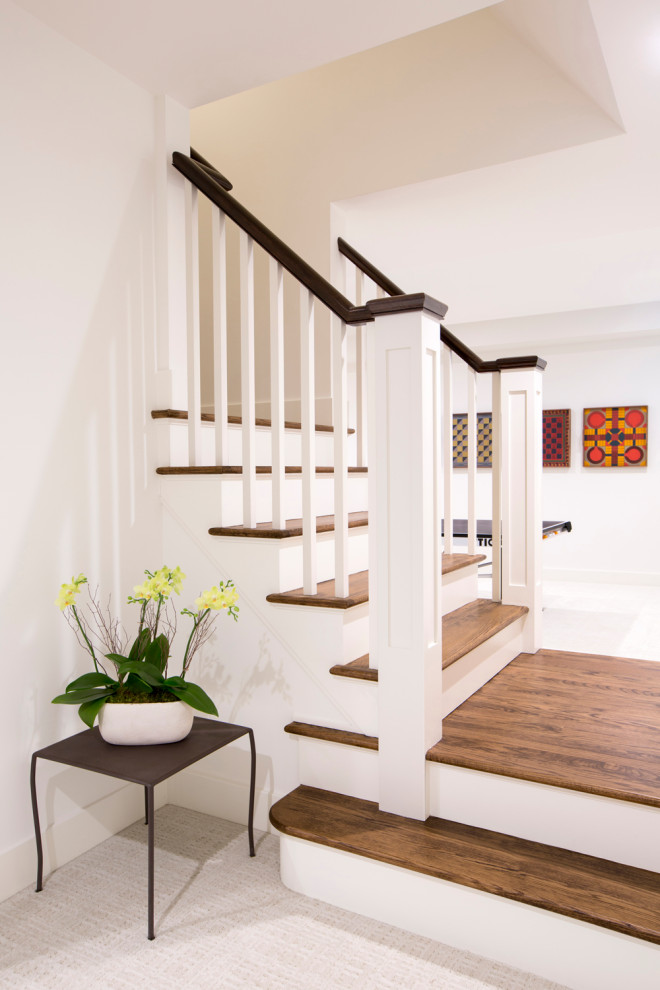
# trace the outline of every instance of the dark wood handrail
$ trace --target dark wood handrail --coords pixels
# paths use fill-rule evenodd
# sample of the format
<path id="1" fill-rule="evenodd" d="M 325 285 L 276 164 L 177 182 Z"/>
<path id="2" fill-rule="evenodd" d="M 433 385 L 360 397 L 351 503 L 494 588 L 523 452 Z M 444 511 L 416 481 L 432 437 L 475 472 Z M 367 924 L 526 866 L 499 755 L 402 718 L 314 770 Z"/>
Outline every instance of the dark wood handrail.
<path id="1" fill-rule="evenodd" d="M 173 166 L 209 199 L 224 211 L 232 220 L 334 313 L 347 324 L 362 324 L 373 321 L 374 317 L 366 306 L 356 307 L 340 292 L 227 192 L 205 165 L 176 151 L 173 155 Z"/>
<path id="2" fill-rule="evenodd" d="M 191 146 L 190 151 L 190 155 L 191 159 L 204 167 L 226 191 L 231 191 L 233 187 L 232 183 L 222 173 Z"/>
<path id="3" fill-rule="evenodd" d="M 508 357 L 488 361 L 484 361 L 441 323 L 440 328 L 441 341 L 475 371 L 479 373 L 493 372 L 514 368 L 530 368 L 537 367 L 542 370 L 547 366 L 547 361 L 535 355 Z M 378 285 L 392 297 L 392 306 L 387 308 L 387 300 L 382 300 L 369 304 L 370 310 L 376 314 L 376 307 L 393 312 L 403 308 L 403 300 L 396 300 L 399 295 L 411 300 L 420 296 L 408 296 L 396 285 L 342 238 L 338 236 L 338 250 Z M 434 314 L 442 318 L 446 312 L 446 306 L 442 312 L 436 305 Z"/>
<path id="4" fill-rule="evenodd" d="M 342 238 L 338 236 L 338 249 L 340 253 L 346 257 L 374 282 L 378 286 L 391 296 L 404 295 L 404 290 L 400 288 L 363 256 L 353 248 Z"/>

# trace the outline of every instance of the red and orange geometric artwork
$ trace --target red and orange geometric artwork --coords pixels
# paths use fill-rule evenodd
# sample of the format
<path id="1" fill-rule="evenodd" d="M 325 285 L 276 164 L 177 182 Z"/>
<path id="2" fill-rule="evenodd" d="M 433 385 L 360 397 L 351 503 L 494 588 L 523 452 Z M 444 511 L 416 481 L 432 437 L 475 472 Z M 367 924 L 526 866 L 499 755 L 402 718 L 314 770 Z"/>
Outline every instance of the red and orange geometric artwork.
<path id="1" fill-rule="evenodd" d="M 595 467 L 630 467 L 647 465 L 648 406 L 625 406 L 623 407 L 603 407 L 584 409 L 583 423 L 584 427 L 584 466 Z"/>

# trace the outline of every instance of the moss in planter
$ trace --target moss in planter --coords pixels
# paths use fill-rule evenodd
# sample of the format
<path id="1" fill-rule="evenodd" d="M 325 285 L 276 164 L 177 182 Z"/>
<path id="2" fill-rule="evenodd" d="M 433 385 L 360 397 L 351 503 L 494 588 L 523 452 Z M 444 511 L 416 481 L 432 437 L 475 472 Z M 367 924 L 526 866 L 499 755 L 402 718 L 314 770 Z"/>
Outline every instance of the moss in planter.
<path id="1" fill-rule="evenodd" d="M 160 688 L 156 688 L 149 692 L 134 692 L 121 685 L 117 692 L 106 699 L 106 704 L 120 703 L 127 704 L 159 703 L 164 702 L 177 702 L 179 699 L 166 689 Z"/>

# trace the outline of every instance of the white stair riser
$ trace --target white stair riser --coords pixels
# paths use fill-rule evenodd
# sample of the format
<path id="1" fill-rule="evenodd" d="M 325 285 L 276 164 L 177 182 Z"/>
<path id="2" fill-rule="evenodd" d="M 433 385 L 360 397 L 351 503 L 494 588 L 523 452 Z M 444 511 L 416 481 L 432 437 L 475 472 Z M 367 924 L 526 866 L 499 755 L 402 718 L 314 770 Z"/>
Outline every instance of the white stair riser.
<path id="1" fill-rule="evenodd" d="M 329 683 L 336 679 L 329 674 L 329 668 L 337 663 L 345 663 L 368 652 L 369 620 L 368 603 L 347 610 L 337 609 L 293 606 L 276 603 L 267 603 L 269 621 L 277 624 L 288 642 L 294 645 L 297 653 L 314 658 L 314 663 Z M 294 716 L 301 721 L 297 711 Z"/>
<path id="2" fill-rule="evenodd" d="M 243 524 L 242 480 L 240 475 L 160 476 L 162 496 L 169 500 L 178 492 L 187 499 L 191 511 L 198 508 L 204 515 L 207 531 L 210 526 Z M 334 480 L 332 474 L 315 476 L 316 515 L 334 514 Z M 288 475 L 285 480 L 284 491 L 286 518 L 302 518 L 302 481 L 300 475 Z M 272 492 L 270 475 L 257 475 L 256 496 L 258 522 L 272 521 Z M 364 511 L 367 507 L 367 474 L 349 475 L 347 486 L 349 511 Z"/>
<path id="3" fill-rule="evenodd" d="M 161 433 L 163 449 L 169 449 L 169 466 L 188 465 L 188 425 L 186 420 L 173 421 L 157 420 L 157 428 Z M 202 441 L 199 465 L 211 465 L 216 463 L 215 446 L 215 428 L 213 423 L 202 423 Z M 255 435 L 256 443 L 256 463 L 261 464 L 271 464 L 271 431 L 269 427 L 256 427 Z M 333 465 L 333 433 L 317 432 L 315 436 L 315 447 L 317 464 Z M 301 430 L 285 430 L 285 463 L 294 465 L 301 463 Z M 228 430 L 229 448 L 227 463 L 238 465 L 242 463 L 242 427 L 238 425 L 230 425 Z"/>
<path id="4" fill-rule="evenodd" d="M 442 764 L 428 763 L 430 814 L 456 821 L 583 853 L 660 873 L 660 809 L 559 787 Z"/>
<path id="5" fill-rule="evenodd" d="M 378 706 L 377 683 L 333 675 L 329 678 L 332 682 L 332 693 L 340 705 L 342 710 L 349 718 L 332 721 L 331 728 L 360 732 L 365 735 L 378 736 Z M 308 704 L 305 708 L 297 708 L 295 717 L 297 721 L 314 725 L 325 725 L 323 718 L 317 717 L 314 711 Z M 338 749 L 345 750 L 345 746 L 327 742 L 326 745 Z"/>
<path id="6" fill-rule="evenodd" d="M 286 591 L 302 586 L 303 578 L 303 552 L 302 537 L 287 538 L 283 540 L 256 538 L 230 537 L 212 537 L 218 544 L 218 553 L 237 553 L 255 561 L 255 566 L 259 566 L 266 556 L 268 571 L 277 576 L 268 593 Z M 368 569 L 368 534 L 367 527 L 357 527 L 349 530 L 348 550 L 349 554 L 349 571 L 352 573 Z M 317 535 L 317 580 L 320 582 L 335 578 L 335 542 L 333 532 Z"/>
<path id="7" fill-rule="evenodd" d="M 512 900 L 301 839 L 282 834 L 280 842 L 281 877 L 287 888 L 357 913 L 534 974 L 574 990 L 616 990 L 634 986 L 635 990 L 657 990 L 660 967 L 660 946 L 646 942 Z"/>
<path id="8" fill-rule="evenodd" d="M 517 620 L 448 667 L 443 673 L 442 708 L 443 718 L 470 697 L 523 651 L 524 624 L 525 618 Z"/>
<path id="9" fill-rule="evenodd" d="M 442 616 L 447 614 L 478 598 L 478 564 L 474 564 L 443 575 L 442 580 Z"/>
<path id="10" fill-rule="evenodd" d="M 297 740 L 300 778 L 300 783 L 326 790 L 332 791 L 367 800 L 378 801 L 379 776 L 378 771 L 378 755 L 377 751 L 301 736 L 292 736 L 291 739 Z"/>

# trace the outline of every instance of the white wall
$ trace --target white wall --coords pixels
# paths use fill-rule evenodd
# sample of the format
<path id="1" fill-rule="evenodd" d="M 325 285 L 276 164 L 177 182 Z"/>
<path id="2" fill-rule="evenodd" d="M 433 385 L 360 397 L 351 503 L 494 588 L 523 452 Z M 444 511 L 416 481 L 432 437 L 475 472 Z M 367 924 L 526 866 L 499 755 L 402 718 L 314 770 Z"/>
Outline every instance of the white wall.
<path id="1" fill-rule="evenodd" d="M 544 408 L 570 408 L 572 412 L 571 467 L 547 469 L 543 473 L 543 518 L 571 519 L 575 528 L 569 536 L 545 541 L 543 560 L 546 576 L 551 577 L 660 583 L 660 528 L 657 520 L 660 489 L 660 404 L 658 400 L 658 381 L 660 377 L 660 334 L 651 346 L 632 342 L 547 354 L 548 366 L 544 376 Z M 644 468 L 617 468 L 597 469 L 583 466 L 582 445 L 582 410 L 593 406 L 638 404 L 649 406 L 648 466 Z"/>
<path id="2" fill-rule="evenodd" d="M 476 169 L 618 134 L 620 128 L 589 97 L 487 9 L 342 60 L 195 109 L 191 116 L 192 144 L 234 182 L 234 195 L 327 278 L 331 275 L 331 204 L 346 199 Z M 257 399 L 269 399 L 266 328 L 257 314 L 258 336 L 265 344 L 257 350 Z M 286 395 L 298 397 L 296 302 L 286 331 L 291 354 Z M 329 365 L 326 335 L 321 331 L 316 362 L 318 395 L 329 395 Z M 393 243 L 403 255 L 415 255 L 416 244 L 388 225 L 378 233 L 381 252 Z M 435 291 L 428 281 L 409 278 L 401 283 L 410 291 Z M 230 387 L 230 400 L 236 400 L 240 391 L 236 381 Z M 445 237 L 442 247 L 451 255 L 452 241 Z M 383 269 L 398 281 L 396 266 Z M 437 226 L 429 243 L 443 237 Z M 338 221 L 332 235 L 344 233 Z M 205 381 L 205 395 L 211 396 L 209 380 Z"/>
<path id="3" fill-rule="evenodd" d="M 537 352 L 549 362 L 543 376 L 543 409 L 571 409 L 571 463 L 569 468 L 543 468 L 543 518 L 572 521 L 573 532 L 544 541 L 542 558 L 545 578 L 624 582 L 660 583 L 660 529 L 657 524 L 657 511 L 660 488 L 660 443 L 658 389 L 660 374 L 660 332 L 657 321 L 647 325 L 645 332 L 572 342 L 568 339 L 552 344 L 538 338 L 541 327 L 553 322 L 550 316 L 513 321 L 517 335 L 527 338 L 526 345 L 502 344 L 498 356 Z M 649 406 L 648 467 L 597 468 L 583 467 L 582 428 L 582 409 L 597 406 L 640 404 Z M 479 341 L 495 338 L 502 330 L 497 321 L 462 328 L 462 336 L 482 357 L 495 357 L 494 347 L 480 348 Z M 489 517 L 491 505 L 491 470 L 478 469 L 477 515 Z M 467 472 L 455 471 L 456 517 L 465 516 L 467 500 Z M 481 375 L 478 384 L 478 411 L 491 410 L 489 375 Z M 460 370 L 456 377 L 454 410 L 465 411 L 465 387 Z M 577 322 L 578 314 L 556 314 L 555 327 Z M 619 323 L 632 322 L 632 315 L 652 317 L 648 306 L 640 314 L 618 313 Z M 588 328 L 593 322 L 585 311 L 582 323 Z M 601 327 L 608 327 L 607 313 L 602 312 Z"/>
<path id="4" fill-rule="evenodd" d="M 154 98 L 6 1 L 0 1 L 0 84 L 3 94 L 1 179 L 3 202 L 0 230 L 0 304 L 3 359 L 0 368 L 3 409 L 0 538 L 3 565 L 0 634 L 5 710 L 0 726 L 0 776 L 3 792 L 0 832 L 0 897 L 31 879 L 33 838 L 28 782 L 30 752 L 83 727 L 74 709 L 49 704 L 71 678 L 89 668 L 54 602 L 59 584 L 81 570 L 121 603 L 146 566 L 160 566 L 160 513 L 152 461 L 145 442 L 149 410 L 147 395 L 154 369 Z M 81 843 L 138 816 L 141 797 L 108 802 L 104 796 L 118 788 L 116 782 L 54 766 L 40 771 L 43 827 L 63 822 L 87 804 L 91 814 L 80 817 Z M 74 842 L 65 855 L 82 851 Z M 83 817 L 91 823 L 85 840 Z"/>

